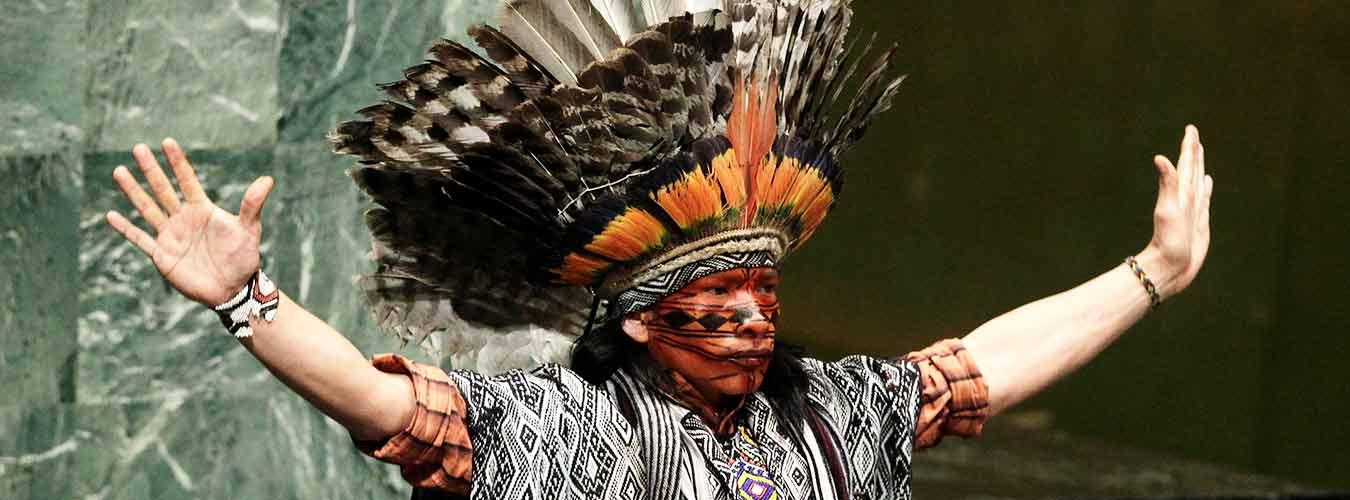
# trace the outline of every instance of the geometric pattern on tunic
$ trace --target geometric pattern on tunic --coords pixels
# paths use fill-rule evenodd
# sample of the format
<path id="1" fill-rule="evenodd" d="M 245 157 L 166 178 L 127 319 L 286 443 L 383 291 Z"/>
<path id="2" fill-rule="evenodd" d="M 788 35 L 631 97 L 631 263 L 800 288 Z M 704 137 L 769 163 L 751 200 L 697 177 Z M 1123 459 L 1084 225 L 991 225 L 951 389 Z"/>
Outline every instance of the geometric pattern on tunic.
<path id="1" fill-rule="evenodd" d="M 758 499 L 794 500 L 835 498 L 836 488 L 846 488 L 853 499 L 908 500 L 911 448 L 920 394 L 918 367 L 908 361 L 852 356 L 830 363 L 804 358 L 809 383 L 808 402 L 819 417 L 832 446 L 803 446 L 803 439 L 816 439 L 804 422 L 781 423 L 761 393 L 749 396 L 738 418 L 744 432 L 733 435 L 744 442 L 720 442 L 700 418 L 669 396 L 620 370 L 605 386 L 591 385 L 574 372 L 557 365 L 545 365 L 528 372 L 518 370 L 491 377 L 464 371 L 449 372 L 464 398 L 474 462 L 472 500 L 574 499 L 713 500 Z M 824 449 L 839 450 L 847 485 L 816 484 L 830 461 Z M 631 424 L 615 402 L 623 401 L 635 420 Z"/>
<path id="2" fill-rule="evenodd" d="M 828 414 L 824 420 L 841 438 L 842 453 L 848 461 L 847 473 L 849 486 L 854 497 L 865 497 L 873 499 L 910 499 L 912 443 L 918 413 L 921 390 L 918 367 L 912 363 L 854 355 L 830 364 L 811 359 L 804 360 L 811 384 L 810 399 Z"/>
<path id="3" fill-rule="evenodd" d="M 474 471 L 470 499 L 639 499 L 645 486 L 644 474 L 631 427 L 624 419 L 615 417 L 618 413 L 609 395 L 569 370 L 555 365 L 544 365 L 530 372 L 514 371 L 491 377 L 465 371 L 449 371 L 467 403 L 467 421 L 473 449 Z"/>

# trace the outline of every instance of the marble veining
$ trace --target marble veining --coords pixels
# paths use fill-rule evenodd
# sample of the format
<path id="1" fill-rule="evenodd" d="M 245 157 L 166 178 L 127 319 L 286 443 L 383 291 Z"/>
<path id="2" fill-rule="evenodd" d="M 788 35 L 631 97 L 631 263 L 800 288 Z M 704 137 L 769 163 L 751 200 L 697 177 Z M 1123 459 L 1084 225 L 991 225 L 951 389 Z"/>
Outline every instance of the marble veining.
<path id="1" fill-rule="evenodd" d="M 190 148 L 246 147 L 272 143 L 276 134 L 273 127 L 257 125 L 275 119 L 277 112 L 277 60 L 280 35 L 279 0 L 235 0 L 228 2 L 201 0 L 163 4 L 146 0 L 90 1 L 85 57 L 88 84 L 85 98 L 89 104 L 84 117 L 88 148 L 92 151 L 125 151 L 136 142 L 174 135 Z"/>
<path id="2" fill-rule="evenodd" d="M 80 86 L 83 64 L 83 41 L 86 1 L 82 0 L 6 2 L 0 22 L 0 135 L 0 154 L 36 154 L 68 149 L 70 143 L 81 141 L 84 135 L 83 118 L 84 101 Z"/>
<path id="3" fill-rule="evenodd" d="M 496 0 L 398 0 L 383 2 L 366 2 L 354 0 L 313 0 L 283 3 L 284 36 L 280 50 L 280 140 L 286 142 L 321 141 L 337 122 L 354 118 L 356 110 L 382 98 L 374 84 L 399 79 L 402 70 L 425 59 L 425 51 L 436 39 L 447 38 L 465 43 L 470 42 L 465 30 L 472 24 L 492 21 Z"/>

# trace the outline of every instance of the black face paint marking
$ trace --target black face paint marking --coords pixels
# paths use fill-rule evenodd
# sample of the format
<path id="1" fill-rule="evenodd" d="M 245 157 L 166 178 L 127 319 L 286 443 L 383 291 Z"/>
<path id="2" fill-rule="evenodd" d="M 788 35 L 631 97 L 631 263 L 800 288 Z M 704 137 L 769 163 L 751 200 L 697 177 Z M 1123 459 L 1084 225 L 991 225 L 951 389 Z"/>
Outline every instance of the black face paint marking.
<path id="1" fill-rule="evenodd" d="M 744 323 L 754 318 L 760 314 L 757 307 L 742 307 L 737 308 L 730 319 L 732 322 L 739 323 Z"/>
<path id="2" fill-rule="evenodd" d="M 764 320 L 772 322 L 776 319 L 778 308 L 776 302 L 771 307 L 752 302 L 744 302 L 723 307 L 706 307 L 693 304 L 675 304 L 663 303 L 661 307 L 657 309 L 657 314 L 651 324 L 662 325 L 678 328 L 686 328 L 695 324 L 702 325 L 706 331 L 716 330 L 729 323 L 741 324 L 753 320 L 757 316 L 762 315 Z M 666 307 L 678 305 L 685 307 Z"/>

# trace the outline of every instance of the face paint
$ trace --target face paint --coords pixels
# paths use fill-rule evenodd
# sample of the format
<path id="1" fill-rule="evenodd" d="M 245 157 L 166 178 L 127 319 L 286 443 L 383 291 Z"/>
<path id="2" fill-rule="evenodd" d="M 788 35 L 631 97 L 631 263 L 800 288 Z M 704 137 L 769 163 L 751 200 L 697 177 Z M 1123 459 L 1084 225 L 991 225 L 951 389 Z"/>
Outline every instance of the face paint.
<path id="1" fill-rule="evenodd" d="M 776 294 L 779 278 L 776 270 L 770 268 L 742 269 L 730 270 L 700 278 L 641 314 L 649 336 L 647 346 L 653 359 L 688 383 L 707 407 L 724 409 L 759 389 L 772 357 L 776 327 L 780 307 Z"/>

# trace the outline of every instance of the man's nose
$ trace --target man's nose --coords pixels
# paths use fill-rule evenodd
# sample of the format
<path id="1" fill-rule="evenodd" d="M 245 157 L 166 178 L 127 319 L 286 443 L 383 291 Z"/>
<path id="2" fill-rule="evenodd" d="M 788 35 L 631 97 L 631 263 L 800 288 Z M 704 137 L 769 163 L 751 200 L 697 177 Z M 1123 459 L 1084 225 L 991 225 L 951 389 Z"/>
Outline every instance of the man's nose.
<path id="1" fill-rule="evenodd" d="M 762 337 L 774 331 L 774 325 L 769 320 L 760 308 L 758 304 L 752 302 L 737 309 L 731 318 L 732 322 L 737 324 L 736 333 L 739 336 L 745 336 Z"/>

